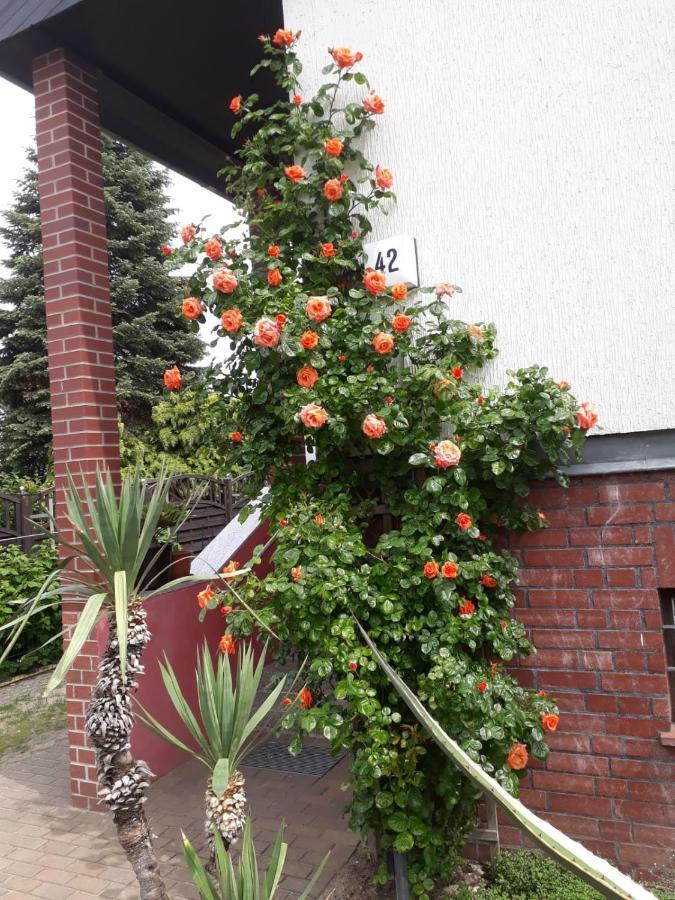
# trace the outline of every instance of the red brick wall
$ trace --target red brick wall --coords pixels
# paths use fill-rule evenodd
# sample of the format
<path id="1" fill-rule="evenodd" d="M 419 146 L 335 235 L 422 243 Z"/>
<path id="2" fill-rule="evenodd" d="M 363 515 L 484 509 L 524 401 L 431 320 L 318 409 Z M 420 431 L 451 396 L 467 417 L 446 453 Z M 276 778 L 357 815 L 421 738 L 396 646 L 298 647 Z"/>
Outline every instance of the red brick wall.
<path id="1" fill-rule="evenodd" d="M 547 515 L 551 527 L 538 533 L 519 535 L 510 544 L 522 566 L 517 615 L 528 628 L 539 651 L 516 671 L 522 683 L 555 696 L 561 709 L 560 729 L 549 738 L 552 751 L 545 765 L 534 765 L 522 789 L 523 802 L 591 849 L 645 875 L 653 875 L 661 868 L 673 867 L 675 859 L 675 747 L 665 746 L 660 735 L 672 728 L 658 587 L 674 587 L 675 472 L 575 478 L 567 491 L 551 483 L 536 486 L 529 498 Z M 502 841 L 511 845 L 520 843 L 519 831 L 508 825 L 501 828 Z"/>
<path id="2" fill-rule="evenodd" d="M 46 310 L 57 512 L 60 533 L 69 538 L 73 535 L 62 508 L 67 471 L 90 482 L 98 467 L 106 468 L 119 478 L 119 452 L 106 233 L 97 95 L 95 75 L 58 49 L 35 59 L 33 70 Z M 67 708 L 71 745 L 71 783 L 75 805 L 85 806 L 97 803 L 93 752 L 84 745 L 84 711 L 95 675 L 99 647 L 96 638 L 87 642 L 67 680 Z M 80 601 L 64 598 L 63 624 L 73 626 L 81 608 Z"/>

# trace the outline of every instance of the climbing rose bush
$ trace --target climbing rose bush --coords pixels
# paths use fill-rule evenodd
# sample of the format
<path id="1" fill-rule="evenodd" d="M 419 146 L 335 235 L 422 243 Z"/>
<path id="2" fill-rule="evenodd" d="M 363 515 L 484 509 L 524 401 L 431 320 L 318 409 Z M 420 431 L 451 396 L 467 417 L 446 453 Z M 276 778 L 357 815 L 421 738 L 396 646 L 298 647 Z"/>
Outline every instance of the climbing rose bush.
<path id="1" fill-rule="evenodd" d="M 447 878 L 475 821 L 477 791 L 436 748 L 399 700 L 361 640 L 355 622 L 360 621 L 395 668 L 465 751 L 514 794 L 530 760 L 547 757 L 545 734 L 558 726 L 558 709 L 550 697 L 525 691 L 503 665 L 533 652 L 522 625 L 512 615 L 518 566 L 504 546 L 506 532 L 546 527 L 545 517 L 526 503 L 530 480 L 552 476 L 564 484 L 560 463 L 578 451 L 586 429 L 598 420 L 594 407 L 577 405 L 566 383 L 556 384 L 542 367 L 514 371 L 504 389 L 480 387 L 480 369 L 496 355 L 494 325 L 461 321 L 461 290 L 450 282 L 420 289 L 388 279 L 384 269 L 365 270 L 363 244 L 378 208 L 391 205 L 396 177 L 385 160 L 368 161 L 362 151 L 363 139 L 386 114 L 386 103 L 356 68 L 362 56 L 348 48 L 332 49 L 323 72 L 327 80 L 310 100 L 302 97 L 295 33 L 281 29 L 272 39 L 262 37 L 265 55 L 258 67 L 272 72 L 283 95 L 270 108 L 258 109 L 256 96 L 232 98 L 233 135 L 245 134 L 236 162 L 224 170 L 229 192 L 249 230 L 244 240 L 188 225 L 183 231 L 183 259 L 198 263 L 182 307 L 197 328 L 207 309 L 218 318 L 217 335 L 230 352 L 225 363 L 205 380 L 204 389 L 237 398 L 236 417 L 222 433 L 251 472 L 251 496 L 268 486 L 264 509 L 277 533 L 273 572 L 262 579 L 243 575 L 236 581 L 241 603 L 214 591 L 200 594 L 203 613 L 220 605 L 225 624 L 224 653 L 262 622 L 278 636 L 280 656 L 293 652 L 309 659 L 307 689 L 289 711 L 285 726 L 295 729 L 294 752 L 306 733 L 322 731 L 336 752 L 346 748 L 351 752 L 351 825 L 360 832 L 376 831 L 383 845 L 407 854 L 413 893 L 425 898 L 437 877 Z M 166 386 L 179 389 L 179 378 L 171 372 Z M 304 465 L 305 447 L 316 455 Z"/>

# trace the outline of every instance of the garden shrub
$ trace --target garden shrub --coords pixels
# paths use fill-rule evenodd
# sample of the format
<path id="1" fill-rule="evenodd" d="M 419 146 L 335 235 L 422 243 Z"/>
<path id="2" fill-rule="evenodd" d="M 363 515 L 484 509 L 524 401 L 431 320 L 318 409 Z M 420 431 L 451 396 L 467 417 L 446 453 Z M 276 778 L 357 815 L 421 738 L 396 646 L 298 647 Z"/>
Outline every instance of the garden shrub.
<path id="1" fill-rule="evenodd" d="M 231 350 L 220 373 L 211 373 L 204 390 L 220 392 L 224 407 L 236 399 L 227 440 L 251 473 L 251 493 L 270 483 L 264 511 L 277 526 L 273 571 L 260 581 L 251 575 L 239 582 L 240 603 L 229 594 L 201 593 L 204 610 L 226 605 L 226 650 L 262 620 L 280 640 L 280 651 L 308 657 L 308 686 L 285 722 L 297 731 L 291 747 L 297 751 L 305 734 L 321 731 L 336 750 L 351 751 L 351 825 L 362 833 L 377 831 L 382 845 L 406 853 L 413 894 L 426 898 L 436 878 L 448 879 L 474 822 L 477 793 L 413 718 L 357 635 L 356 616 L 397 671 L 454 740 L 514 795 L 530 758 L 546 759 L 545 732 L 558 726 L 558 712 L 553 698 L 524 690 L 502 665 L 533 652 L 522 625 L 512 615 L 517 566 L 500 537 L 504 530 L 545 528 L 545 516 L 525 503 L 530 480 L 551 476 L 565 484 L 560 464 L 577 451 L 597 415 L 586 403 L 580 409 L 568 387 L 537 366 L 512 373 L 505 389 L 480 387 L 479 370 L 496 354 L 494 325 L 462 323 L 460 289 L 449 283 L 415 289 L 402 283 L 388 286 L 381 270 L 364 271 L 363 241 L 371 230 L 370 213 L 392 201 L 393 173 L 367 160 L 358 145 L 384 111 L 384 104 L 355 66 L 362 56 L 344 48 L 334 49 L 323 73 L 331 78 L 311 99 L 301 97 L 295 33 L 280 29 L 271 40 L 262 35 L 265 55 L 259 66 L 270 71 L 290 98 L 258 110 L 255 96 L 232 98 L 233 134 L 246 134 L 236 163 L 225 168 L 229 191 L 242 220 L 214 235 L 192 225 L 184 227 L 181 261 L 198 263 L 181 305 L 196 330 L 207 308 L 220 318 L 219 334 Z M 173 368 L 164 375 L 168 389 L 181 390 L 180 372 Z M 317 452 L 308 465 L 293 464 L 304 445 Z M 242 222 L 249 225 L 248 237 L 238 239 Z"/>
<path id="2" fill-rule="evenodd" d="M 53 540 L 47 539 L 38 544 L 31 555 L 27 555 L 16 545 L 0 545 L 0 626 L 16 616 L 17 608 L 12 601 L 34 596 L 49 573 L 53 571 L 57 562 L 57 553 Z M 43 648 L 44 643 L 61 630 L 61 618 L 60 605 L 32 615 L 9 657 L 0 667 L 0 681 L 21 673 L 28 672 L 54 661 L 61 655 L 61 642 L 57 640 Z"/>
<path id="3" fill-rule="evenodd" d="M 466 888 L 462 888 L 454 894 L 456 900 L 544 900 L 602 900 L 602 895 L 569 872 L 551 860 L 534 851 L 503 851 L 498 854 L 494 863 L 490 866 L 488 874 L 490 885 L 477 893 L 472 893 Z M 649 884 L 649 888 L 661 900 L 672 900 L 673 894 Z"/>

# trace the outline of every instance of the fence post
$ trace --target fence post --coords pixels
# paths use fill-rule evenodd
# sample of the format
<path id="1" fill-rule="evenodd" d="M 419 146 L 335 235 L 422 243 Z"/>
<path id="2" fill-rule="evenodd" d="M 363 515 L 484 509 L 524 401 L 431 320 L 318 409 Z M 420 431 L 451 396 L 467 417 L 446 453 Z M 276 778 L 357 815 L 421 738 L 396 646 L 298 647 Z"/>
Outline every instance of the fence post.
<path id="1" fill-rule="evenodd" d="M 32 514 L 32 498 L 22 485 L 19 490 L 19 500 L 17 508 L 17 532 L 20 537 L 20 543 L 22 551 L 25 555 L 30 555 L 35 541 L 34 533 L 36 529 L 31 520 Z"/>

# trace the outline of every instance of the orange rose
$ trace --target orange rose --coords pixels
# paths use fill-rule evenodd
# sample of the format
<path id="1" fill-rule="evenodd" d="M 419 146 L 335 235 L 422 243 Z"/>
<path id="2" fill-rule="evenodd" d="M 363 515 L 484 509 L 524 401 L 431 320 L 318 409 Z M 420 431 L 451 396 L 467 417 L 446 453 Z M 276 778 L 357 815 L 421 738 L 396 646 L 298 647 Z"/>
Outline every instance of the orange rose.
<path id="1" fill-rule="evenodd" d="M 423 571 L 424 577 L 430 579 L 434 579 L 438 576 L 439 572 L 439 567 L 437 563 L 433 561 L 430 561 L 424 564 Z"/>
<path id="2" fill-rule="evenodd" d="M 235 308 L 231 308 L 224 311 L 221 317 L 221 323 L 223 328 L 230 333 L 235 333 L 239 331 L 243 323 L 243 318 L 239 309 Z"/>
<path id="3" fill-rule="evenodd" d="M 309 331 L 305 331 L 301 337 L 300 342 L 303 347 L 308 350 L 312 350 L 316 347 L 318 343 L 319 337 L 315 332 Z"/>
<path id="4" fill-rule="evenodd" d="M 303 407 L 300 412 L 300 419 L 307 428 L 317 429 L 323 426 L 328 421 L 328 415 L 324 408 L 314 403 L 310 403 Z"/>
<path id="5" fill-rule="evenodd" d="M 378 187 L 383 190 L 387 190 L 391 188 L 393 184 L 393 176 L 390 170 L 380 167 L 378 164 L 375 169 L 375 180 Z"/>
<path id="6" fill-rule="evenodd" d="M 598 420 L 598 411 L 596 407 L 586 402 L 581 404 L 581 406 L 576 415 L 579 427 L 585 430 L 589 430 L 595 426 Z"/>
<path id="7" fill-rule="evenodd" d="M 220 241 L 217 237 L 213 237 L 206 241 L 204 248 L 204 251 L 207 257 L 213 261 L 217 261 L 222 257 L 223 251 L 222 243 Z"/>
<path id="8" fill-rule="evenodd" d="M 372 90 L 363 101 L 363 109 L 368 114 L 382 114 L 384 111 L 384 103 L 380 97 Z"/>
<path id="9" fill-rule="evenodd" d="M 452 561 L 447 561 L 442 565 L 441 569 L 441 573 L 444 578 L 449 579 L 455 579 L 457 576 L 459 571 L 459 567 L 457 563 Z"/>
<path id="10" fill-rule="evenodd" d="M 412 320 L 408 315 L 397 313 L 394 317 L 391 323 L 393 330 L 399 333 L 404 333 L 412 326 Z"/>
<path id="11" fill-rule="evenodd" d="M 329 201 L 334 202 L 340 200 L 343 195 L 343 187 L 339 179 L 329 179 L 324 185 L 323 191 L 324 195 Z"/>
<path id="12" fill-rule="evenodd" d="M 557 387 L 562 391 L 563 390 L 567 390 L 571 389 L 571 384 L 568 382 L 563 380 L 563 381 L 556 382 Z"/>
<path id="13" fill-rule="evenodd" d="M 522 770 L 526 767 L 528 760 L 528 753 L 525 745 L 521 743 L 515 743 L 510 749 L 507 758 L 507 762 L 510 768 L 516 771 Z"/>
<path id="14" fill-rule="evenodd" d="M 474 613 L 475 609 L 475 605 L 470 599 L 464 598 L 458 609 L 459 616 L 462 618 L 469 618 Z"/>
<path id="15" fill-rule="evenodd" d="M 321 256 L 325 258 L 330 258 L 335 256 L 336 252 L 333 242 L 321 243 Z"/>
<path id="16" fill-rule="evenodd" d="M 293 96 L 293 100 L 292 101 L 294 105 L 298 106 L 302 104 L 302 96 L 297 94 Z"/>
<path id="17" fill-rule="evenodd" d="M 308 317 L 319 323 L 330 317 L 332 310 L 330 302 L 327 297 L 317 296 L 310 296 L 307 301 L 306 306 L 306 312 Z"/>
<path id="18" fill-rule="evenodd" d="M 197 230 L 193 224 L 190 224 L 183 227 L 180 232 L 182 241 L 186 245 L 188 244 L 195 238 Z"/>
<path id="19" fill-rule="evenodd" d="M 464 513 L 459 513 L 455 520 L 460 529 L 467 530 L 471 528 L 473 523 L 471 518 L 468 514 Z"/>
<path id="20" fill-rule="evenodd" d="M 382 293 L 386 290 L 386 280 L 385 275 L 372 269 L 368 269 L 364 275 L 363 282 L 368 292 L 376 296 Z"/>
<path id="21" fill-rule="evenodd" d="M 219 651 L 224 654 L 233 655 L 236 651 L 236 645 L 235 641 L 231 635 L 227 634 L 223 635 L 219 643 Z"/>
<path id="22" fill-rule="evenodd" d="M 559 716 L 555 714 L 551 713 L 547 713 L 542 716 L 541 722 L 544 728 L 552 732 L 556 730 L 559 723 Z"/>
<path id="23" fill-rule="evenodd" d="M 395 339 L 392 334 L 379 332 L 374 335 L 372 342 L 372 346 L 377 353 L 381 355 L 386 355 L 392 352 L 394 347 Z"/>
<path id="24" fill-rule="evenodd" d="M 302 576 L 302 566 L 298 566 L 291 569 L 291 577 L 293 581 L 297 583 L 301 580 Z"/>
<path id="25" fill-rule="evenodd" d="M 457 379 L 461 379 L 463 376 L 463 369 L 460 367 L 454 367 L 451 371 L 452 376 Z"/>
<path id="26" fill-rule="evenodd" d="M 482 341 L 483 335 L 483 331 L 478 325 L 472 324 L 467 325 L 467 335 L 472 338 L 478 342 Z"/>
<path id="27" fill-rule="evenodd" d="M 305 365 L 296 373 L 296 380 L 299 385 L 304 388 L 312 388 L 315 384 L 319 376 L 317 371 L 313 366 Z"/>
<path id="28" fill-rule="evenodd" d="M 213 275 L 213 286 L 215 290 L 225 294 L 232 294 L 238 285 L 238 281 L 235 275 L 230 269 L 224 267 L 217 270 Z"/>
<path id="29" fill-rule="evenodd" d="M 254 343 L 260 346 L 268 348 L 276 347 L 279 342 L 281 334 L 279 326 L 275 321 L 268 318 L 261 318 L 255 325 L 253 331 Z"/>
<path id="30" fill-rule="evenodd" d="M 298 695 L 300 702 L 301 707 L 305 709 L 310 708 L 313 704 L 313 697 L 310 691 L 307 687 L 303 687 Z"/>
<path id="31" fill-rule="evenodd" d="M 209 584 L 205 589 L 198 593 L 197 598 L 200 608 L 204 609 L 215 595 L 215 591 L 214 591 Z"/>
<path id="32" fill-rule="evenodd" d="M 457 466 L 461 459 L 461 450 L 456 444 L 449 440 L 442 440 L 433 448 L 435 466 L 443 469 Z"/>
<path id="33" fill-rule="evenodd" d="M 230 111 L 237 115 L 240 112 L 242 103 L 242 96 L 237 94 L 230 102 L 229 107 Z"/>
<path id="34" fill-rule="evenodd" d="M 284 172 L 287 178 L 292 181 L 297 183 L 305 177 L 305 173 L 303 169 L 298 165 L 292 165 L 284 168 Z"/>
<path id="35" fill-rule="evenodd" d="M 376 440 L 381 438 L 388 431 L 385 421 L 378 415 L 371 413 L 366 416 L 362 424 L 362 432 L 368 437 Z"/>
<path id="36" fill-rule="evenodd" d="M 165 371 L 163 377 L 163 382 L 167 389 L 172 390 L 177 390 L 181 387 L 182 377 L 180 370 L 175 366 Z"/>
<path id="37" fill-rule="evenodd" d="M 481 578 L 482 585 L 488 588 L 493 588 L 497 586 L 497 582 L 494 577 L 486 573 L 484 573 Z"/>
<path id="38" fill-rule="evenodd" d="M 279 48 L 290 48 L 300 34 L 300 32 L 293 33 L 291 30 L 279 28 L 275 33 L 272 39 L 272 43 Z"/>
<path id="39" fill-rule="evenodd" d="M 362 59 L 362 53 L 356 53 L 350 49 L 345 47 L 344 47 L 330 49 L 329 51 L 339 69 L 344 69 L 352 67 L 354 64 Z"/>
<path id="40" fill-rule="evenodd" d="M 240 443 L 243 439 L 241 432 L 237 431 L 232 431 L 229 436 L 230 440 L 235 443 Z"/>
<path id="41" fill-rule="evenodd" d="M 280 247 L 276 245 L 270 245 L 267 249 L 267 254 L 271 257 L 277 258 L 280 254 Z"/>
<path id="42" fill-rule="evenodd" d="M 269 285 L 273 287 L 277 286 L 282 282 L 283 278 L 281 271 L 275 267 L 268 269 L 267 274 L 267 280 Z"/>
<path id="43" fill-rule="evenodd" d="M 391 291 L 393 299 L 400 302 L 406 299 L 408 291 L 407 286 L 403 283 L 398 283 L 392 287 Z"/>
<path id="44" fill-rule="evenodd" d="M 343 142 L 337 138 L 329 138 L 324 143 L 324 149 L 327 154 L 334 157 L 339 157 L 343 149 Z"/>
<path id="45" fill-rule="evenodd" d="M 222 574 L 230 574 L 236 572 L 239 568 L 239 563 L 235 560 L 231 560 L 221 571 Z"/>
<path id="46" fill-rule="evenodd" d="M 314 521 L 317 525 L 321 526 L 325 524 L 325 520 L 323 516 L 320 514 L 318 514 L 314 516 Z"/>
<path id="47" fill-rule="evenodd" d="M 182 302 L 182 312 L 185 317 L 190 320 L 196 320 L 202 313 L 203 309 L 200 299 L 190 297 L 184 299 Z"/>

